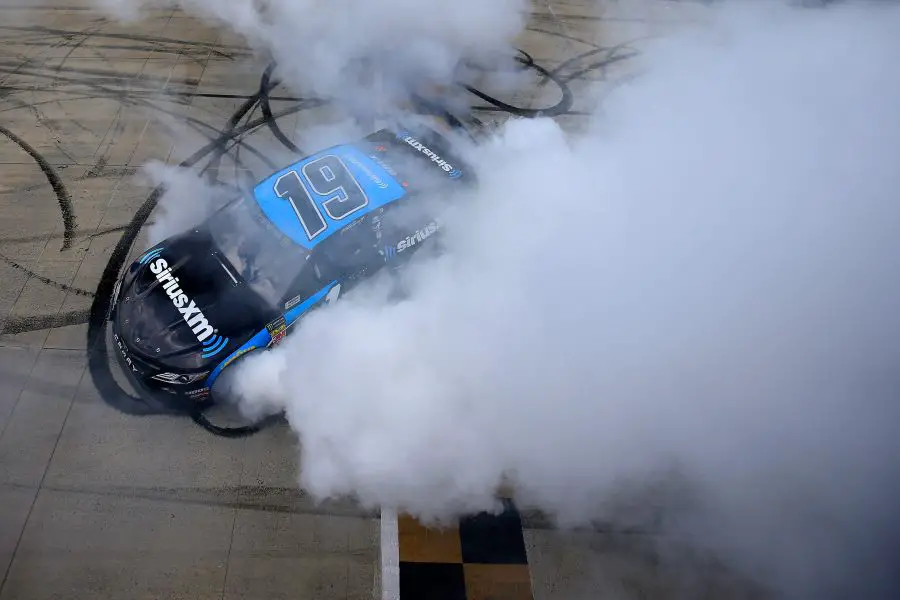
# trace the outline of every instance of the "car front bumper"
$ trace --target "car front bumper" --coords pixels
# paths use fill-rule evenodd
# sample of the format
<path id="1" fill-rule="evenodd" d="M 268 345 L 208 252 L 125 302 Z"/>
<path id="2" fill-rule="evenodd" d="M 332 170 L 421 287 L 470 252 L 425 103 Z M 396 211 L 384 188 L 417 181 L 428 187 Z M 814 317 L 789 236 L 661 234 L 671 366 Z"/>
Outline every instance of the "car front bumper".
<path id="1" fill-rule="evenodd" d="M 184 372 L 174 371 L 145 358 L 126 344 L 127 332 L 123 332 L 118 316 L 118 299 L 114 293 L 109 323 L 112 335 L 112 350 L 120 367 L 132 385 L 139 394 L 152 397 L 156 401 L 178 412 L 192 412 L 206 405 L 210 400 L 210 390 L 205 383 L 209 372 Z"/>

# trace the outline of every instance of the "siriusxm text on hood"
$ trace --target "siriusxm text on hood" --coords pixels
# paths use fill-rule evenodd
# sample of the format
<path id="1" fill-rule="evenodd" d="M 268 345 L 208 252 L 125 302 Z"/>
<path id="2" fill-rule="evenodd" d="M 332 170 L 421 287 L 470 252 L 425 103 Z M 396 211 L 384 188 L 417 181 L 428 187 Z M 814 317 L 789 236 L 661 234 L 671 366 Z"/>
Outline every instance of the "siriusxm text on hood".
<path id="1" fill-rule="evenodd" d="M 419 151 L 429 158 L 446 172 L 451 173 L 459 172 L 454 167 L 440 156 L 431 150 L 415 138 L 409 135 L 401 135 L 400 139 Z"/>
<path id="2" fill-rule="evenodd" d="M 199 341 L 202 342 L 215 333 L 214 329 L 200 309 L 181 289 L 178 283 L 178 278 L 172 276 L 171 269 L 165 259 L 158 257 L 150 266 L 150 270 L 156 277 L 157 281 L 161 283 L 164 290 Z"/>

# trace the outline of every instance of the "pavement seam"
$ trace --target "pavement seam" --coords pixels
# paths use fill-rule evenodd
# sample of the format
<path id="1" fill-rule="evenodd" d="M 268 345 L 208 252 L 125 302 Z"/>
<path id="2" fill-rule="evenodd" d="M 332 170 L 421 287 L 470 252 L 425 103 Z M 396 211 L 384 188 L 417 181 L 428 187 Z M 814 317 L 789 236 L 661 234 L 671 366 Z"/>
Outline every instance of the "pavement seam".
<path id="1" fill-rule="evenodd" d="M 36 502 L 41 493 L 45 479 L 51 465 L 67 422 L 75 402 L 75 397 L 83 382 L 88 369 L 86 363 L 77 384 L 74 388 L 69 399 L 69 405 L 54 444 L 50 455 L 45 466 L 24 522 L 17 538 L 0 586 L 0 595 L 1 597 L 17 555 L 18 550 L 31 517 Z M 16 404 L 18 406 L 21 396 L 21 392 Z M 33 368 L 28 377 L 30 378 L 33 372 Z"/>

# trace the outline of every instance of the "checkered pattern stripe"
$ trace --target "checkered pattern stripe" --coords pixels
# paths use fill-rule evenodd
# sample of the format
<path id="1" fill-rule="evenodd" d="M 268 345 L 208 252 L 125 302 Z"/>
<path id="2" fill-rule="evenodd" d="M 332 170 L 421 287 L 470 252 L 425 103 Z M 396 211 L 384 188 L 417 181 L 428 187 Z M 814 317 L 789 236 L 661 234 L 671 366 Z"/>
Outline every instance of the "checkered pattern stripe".
<path id="1" fill-rule="evenodd" d="M 398 519 L 400 600 L 532 600 L 532 589 L 520 515 L 511 501 L 504 501 L 505 509 L 499 516 L 485 513 L 461 518 L 455 527 L 428 528 L 409 516 L 401 515 Z"/>

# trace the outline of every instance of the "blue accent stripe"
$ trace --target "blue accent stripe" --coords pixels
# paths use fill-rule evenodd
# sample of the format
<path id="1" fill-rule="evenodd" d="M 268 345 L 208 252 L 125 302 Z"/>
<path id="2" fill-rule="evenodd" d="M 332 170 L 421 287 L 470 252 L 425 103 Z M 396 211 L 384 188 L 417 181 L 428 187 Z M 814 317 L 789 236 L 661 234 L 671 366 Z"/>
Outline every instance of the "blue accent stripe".
<path id="1" fill-rule="evenodd" d="M 230 340 L 229 338 L 224 338 L 217 335 L 210 339 L 215 341 L 200 354 L 204 358 L 209 358 L 216 355 L 225 348 L 229 344 Z M 208 344 L 204 341 L 204 345 Z"/>
<path id="2" fill-rule="evenodd" d="M 162 252 L 164 248 L 156 248 L 146 253 L 142 256 L 139 259 L 140 264 L 146 264 L 150 261 L 158 257 Z"/>
<path id="3" fill-rule="evenodd" d="M 259 348 L 265 348 L 271 339 L 271 337 L 267 329 L 263 329 L 235 351 L 230 354 L 227 358 L 217 365 L 206 380 L 206 386 L 211 388 L 214 382 L 225 368 L 236 358 L 240 355 L 252 350 Z"/>
<path id="4" fill-rule="evenodd" d="M 303 302 L 294 307 L 284 314 L 286 324 L 289 326 L 313 306 L 323 299 L 328 293 L 338 282 L 334 280 Z"/>
<path id="5" fill-rule="evenodd" d="M 268 330 L 264 328 L 220 363 L 212 371 L 206 381 L 206 386 L 210 388 L 221 373 L 235 358 L 251 350 L 264 348 L 271 342 L 271 335 Z M 338 282 L 335 280 L 284 314 L 286 325 L 289 326 L 298 320 L 301 316 L 325 297 Z"/>

